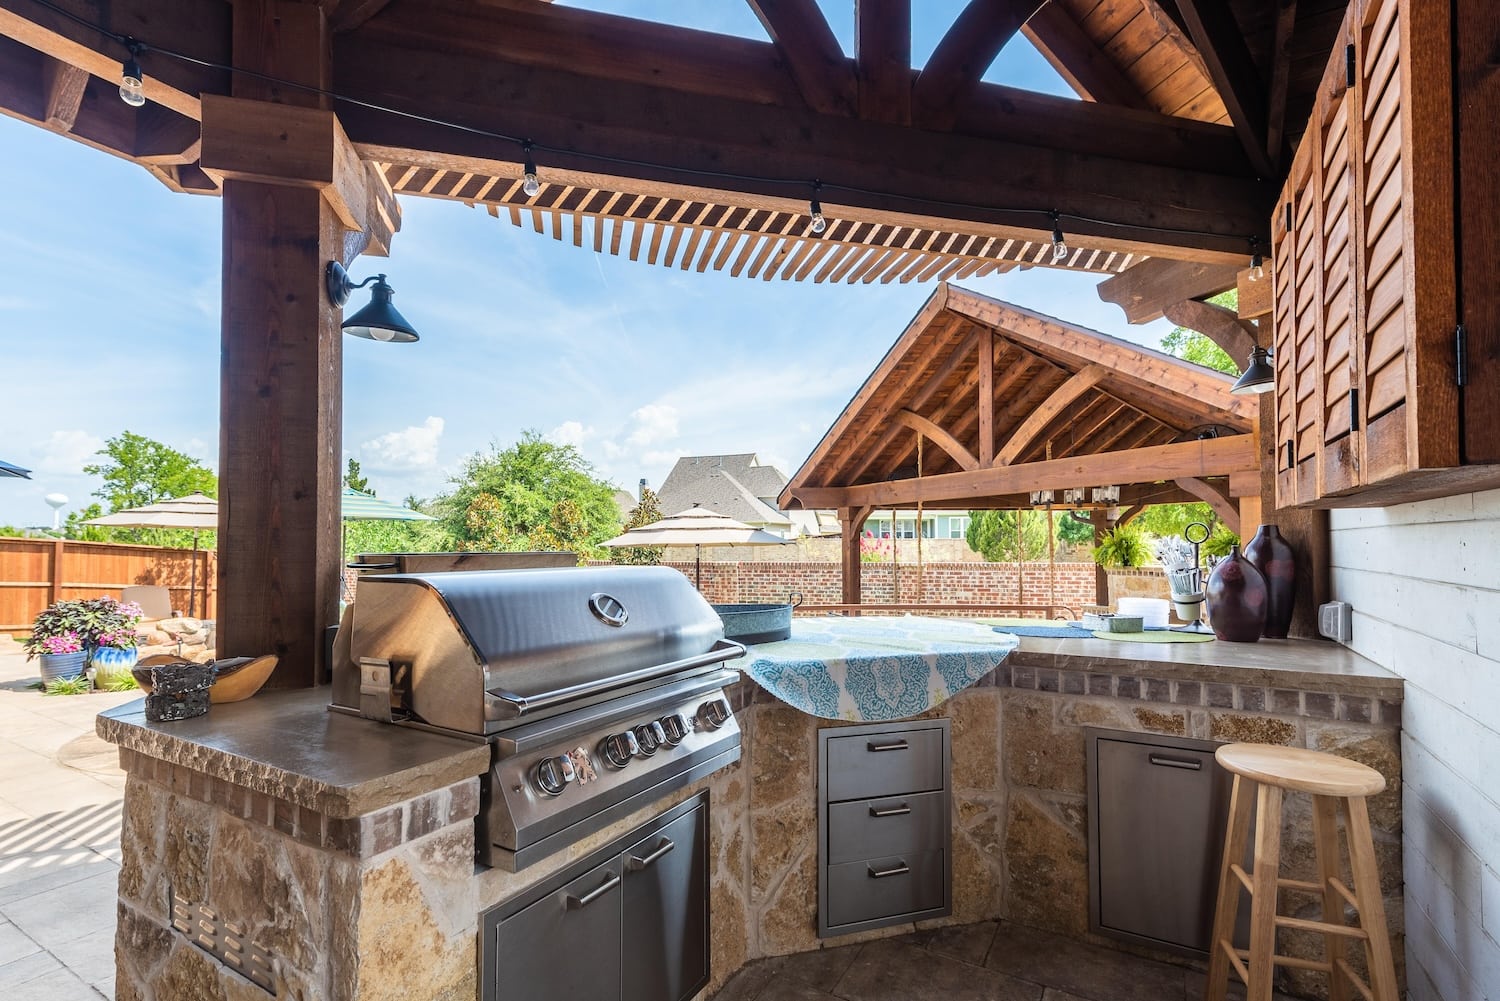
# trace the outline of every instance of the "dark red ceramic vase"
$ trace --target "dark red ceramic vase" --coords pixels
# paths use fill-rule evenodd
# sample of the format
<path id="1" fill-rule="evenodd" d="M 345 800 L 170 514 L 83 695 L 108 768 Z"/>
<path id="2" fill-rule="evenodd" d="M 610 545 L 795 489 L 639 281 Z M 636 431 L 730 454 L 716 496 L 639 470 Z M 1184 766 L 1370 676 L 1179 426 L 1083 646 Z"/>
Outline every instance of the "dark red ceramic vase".
<path id="1" fill-rule="evenodd" d="M 1267 609 L 1263 635 L 1268 638 L 1286 638 L 1292 617 L 1296 591 L 1296 564 L 1294 549 L 1280 534 L 1276 524 L 1260 525 L 1257 535 L 1245 546 L 1244 556 L 1262 575 L 1267 589 Z"/>
<path id="2" fill-rule="evenodd" d="M 1236 544 L 1229 555 L 1216 565 L 1207 583 L 1205 595 L 1210 625 L 1218 639 L 1235 642 L 1254 642 L 1259 640 L 1266 620 L 1267 604 L 1267 588 L 1261 574 L 1240 552 Z"/>

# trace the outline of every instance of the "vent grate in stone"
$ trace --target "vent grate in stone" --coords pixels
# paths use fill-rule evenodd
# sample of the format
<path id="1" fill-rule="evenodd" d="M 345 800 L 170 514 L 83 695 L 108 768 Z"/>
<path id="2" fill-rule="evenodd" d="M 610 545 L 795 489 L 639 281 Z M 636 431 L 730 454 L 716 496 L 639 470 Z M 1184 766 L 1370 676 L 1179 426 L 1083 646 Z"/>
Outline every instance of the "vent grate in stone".
<path id="1" fill-rule="evenodd" d="M 272 959 L 266 951 L 248 939 L 242 928 L 221 918 L 214 910 L 202 905 L 193 905 L 174 893 L 172 897 L 172 927 L 194 944 L 248 980 L 274 996 L 277 992 Z"/>

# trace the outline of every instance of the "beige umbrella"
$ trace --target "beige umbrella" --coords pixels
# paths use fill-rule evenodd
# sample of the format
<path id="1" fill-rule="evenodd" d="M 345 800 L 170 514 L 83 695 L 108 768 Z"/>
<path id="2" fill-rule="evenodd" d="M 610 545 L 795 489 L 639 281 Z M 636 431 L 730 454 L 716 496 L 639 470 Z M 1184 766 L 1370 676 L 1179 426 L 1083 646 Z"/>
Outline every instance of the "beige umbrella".
<path id="1" fill-rule="evenodd" d="M 680 545 L 693 545 L 695 549 L 695 586 L 701 586 L 701 546 L 706 545 L 736 546 L 741 545 L 787 545 L 790 541 L 700 506 L 630 530 L 600 544 L 606 547 L 646 547 Z"/>
<path id="2" fill-rule="evenodd" d="M 185 496 L 135 508 L 127 509 L 86 521 L 85 524 L 107 527 L 132 528 L 166 528 L 187 529 L 193 531 L 193 553 L 191 567 L 190 597 L 188 615 L 196 615 L 196 579 L 198 544 L 198 533 L 203 530 L 215 530 L 218 526 L 218 502 L 198 491 Z"/>

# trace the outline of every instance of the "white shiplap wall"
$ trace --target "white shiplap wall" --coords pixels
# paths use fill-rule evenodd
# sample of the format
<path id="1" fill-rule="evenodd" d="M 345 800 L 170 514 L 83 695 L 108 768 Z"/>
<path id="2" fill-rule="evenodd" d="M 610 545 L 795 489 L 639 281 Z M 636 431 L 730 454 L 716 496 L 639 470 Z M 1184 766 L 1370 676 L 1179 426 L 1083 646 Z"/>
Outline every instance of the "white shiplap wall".
<path id="1" fill-rule="evenodd" d="M 1331 511 L 1331 559 L 1333 596 L 1354 606 L 1353 649 L 1403 677 L 1403 793 L 1406 950 L 1411 1001 L 1500 1001 L 1500 490 L 1386 508 Z"/>

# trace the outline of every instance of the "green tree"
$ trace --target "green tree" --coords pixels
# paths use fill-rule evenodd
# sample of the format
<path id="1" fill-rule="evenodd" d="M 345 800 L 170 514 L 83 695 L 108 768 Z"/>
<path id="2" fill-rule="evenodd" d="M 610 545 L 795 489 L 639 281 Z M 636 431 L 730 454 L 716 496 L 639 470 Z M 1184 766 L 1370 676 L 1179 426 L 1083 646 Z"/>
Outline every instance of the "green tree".
<path id="1" fill-rule="evenodd" d="M 1046 557 L 1048 550 L 1048 521 L 1045 511 L 969 511 L 970 521 L 965 537 L 969 547 L 990 562 L 1027 561 Z"/>
<path id="2" fill-rule="evenodd" d="M 200 492 L 212 497 L 217 495 L 217 475 L 199 460 L 165 444 L 127 430 L 106 441 L 105 447 L 97 452 L 102 461 L 84 466 L 83 473 L 102 477 L 104 484 L 93 494 L 105 503 L 103 508 L 96 504 L 68 516 L 65 534 L 67 538 L 93 541 L 118 541 L 187 548 L 193 544 L 193 532 L 176 529 L 102 529 L 81 524 L 89 518 Z M 214 532 L 200 532 L 198 541 L 201 548 L 215 548 Z"/>
<path id="3" fill-rule="evenodd" d="M 459 549 L 513 551 L 536 549 L 566 549 L 588 558 L 598 554 L 598 543 L 616 533 L 620 523 L 612 485 L 596 476 L 593 468 L 575 447 L 545 440 L 536 430 L 525 430 L 519 441 L 505 450 L 492 445 L 489 451 L 469 457 L 462 472 L 451 479 L 455 489 L 434 502 L 435 512 Z"/>
<path id="4" fill-rule="evenodd" d="M 344 479 L 345 486 L 360 492 L 375 496 L 375 492 L 369 488 L 369 482 L 367 477 L 362 476 L 360 464 L 357 459 L 349 458 Z"/>
<path id="5" fill-rule="evenodd" d="M 624 525 L 624 530 L 628 531 L 661 520 L 662 516 L 658 495 L 648 487 L 643 486 L 638 504 L 632 509 Z M 610 549 L 610 561 L 617 564 L 638 565 L 655 565 L 660 563 L 664 552 L 663 547 L 624 547 Z"/>
<path id="6" fill-rule="evenodd" d="M 1056 518 L 1057 534 L 1060 541 L 1073 545 L 1083 544 L 1092 545 L 1093 539 L 1093 527 L 1085 512 L 1068 511 L 1059 513 Z"/>
<path id="7" fill-rule="evenodd" d="M 1175 504 L 1160 504 L 1147 506 L 1132 522 L 1150 535 L 1159 537 L 1180 536 L 1189 524 L 1197 522 L 1207 524 L 1211 531 L 1217 522 L 1217 517 L 1210 506 L 1203 502 Z"/>

